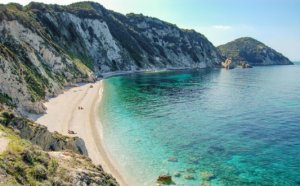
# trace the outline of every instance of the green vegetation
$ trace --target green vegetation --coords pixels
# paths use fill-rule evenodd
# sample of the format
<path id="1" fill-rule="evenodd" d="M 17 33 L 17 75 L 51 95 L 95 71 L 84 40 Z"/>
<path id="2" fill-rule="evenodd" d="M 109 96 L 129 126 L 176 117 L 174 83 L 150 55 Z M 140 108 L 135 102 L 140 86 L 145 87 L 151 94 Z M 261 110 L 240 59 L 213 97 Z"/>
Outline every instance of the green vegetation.
<path id="1" fill-rule="evenodd" d="M 76 2 L 78 3 L 73 3 L 69 5 L 68 6 L 68 7 L 76 9 L 87 10 L 92 10 L 94 9 L 91 3 L 92 2 Z"/>
<path id="2" fill-rule="evenodd" d="M 7 180 L 2 180 L 0 181 L 0 186 L 2 181 L 6 184 L 19 185 L 34 185 L 53 184 L 56 180 L 51 176 L 56 174 L 58 166 L 56 158 L 51 158 L 47 153 L 43 151 L 38 147 L 32 145 L 29 141 L 21 139 L 15 134 L 13 130 L 7 128 L 0 124 L 0 131 L 5 134 L 10 141 L 8 145 L 7 150 L 0 154 L 0 170 L 5 171 L 8 175 Z M 0 122 L 4 121 L 3 120 L 3 114 L 0 118 Z"/>
<path id="3" fill-rule="evenodd" d="M 175 24 L 164 21 L 161 20 L 154 17 L 152 17 L 146 16 L 142 14 L 129 13 L 125 15 L 129 18 L 137 19 L 135 20 L 140 21 L 146 20 L 144 19 L 147 18 L 152 20 L 151 23 L 151 27 L 157 28 L 160 29 L 166 26 L 174 27 L 178 28 L 179 27 Z"/>
<path id="4" fill-rule="evenodd" d="M 0 103 L 4 104 L 11 107 L 16 107 L 16 106 L 13 102 L 12 98 L 10 97 L 6 94 L 0 93 Z"/>
<path id="5" fill-rule="evenodd" d="M 89 72 L 94 70 L 94 62 L 92 58 L 88 56 L 83 54 L 81 55 L 75 55 L 70 52 L 67 52 L 69 55 L 71 59 L 74 63 L 74 64 L 81 73 L 86 74 L 86 72 Z"/>
<path id="6" fill-rule="evenodd" d="M 49 172 L 50 175 L 54 175 L 58 169 L 59 165 L 56 159 L 51 159 L 49 163 L 49 164 L 48 168 Z"/>
<path id="7" fill-rule="evenodd" d="M 79 71 L 83 74 L 87 74 L 91 73 L 91 70 L 85 65 L 80 61 L 82 60 L 76 59 L 72 61 L 74 62 L 74 64 Z"/>
<path id="8" fill-rule="evenodd" d="M 248 37 L 244 37 L 235 40 L 226 44 L 219 46 L 218 48 L 220 52 L 224 57 L 224 58 L 228 58 L 231 57 L 235 64 L 242 64 L 247 63 L 251 65 L 279 65 L 277 64 L 287 65 L 292 64 L 289 60 L 289 59 L 285 57 L 271 48 L 260 42 L 252 38 Z M 268 61 L 267 63 L 265 62 Z"/>
<path id="9" fill-rule="evenodd" d="M 9 121 L 10 122 L 15 118 L 14 114 L 7 112 L 0 111 L 0 132 L 5 134 L 10 141 L 7 148 L 4 152 L 0 154 L 0 171 L 8 173 L 8 178 L 4 180 L 0 180 L 0 185 L 4 184 L 7 185 L 56 185 L 57 181 L 57 176 L 60 176 L 58 160 L 56 158 L 50 157 L 48 153 L 44 151 L 40 148 L 32 145 L 29 141 L 21 139 L 12 129 L 5 127 Z"/>
<path id="10" fill-rule="evenodd" d="M 114 14 L 114 16 L 110 17 L 109 16 L 106 22 L 108 26 L 113 37 L 120 42 L 121 45 L 125 48 L 126 48 L 130 55 L 134 60 L 137 66 L 141 68 L 143 65 L 142 63 L 143 59 L 142 54 L 143 52 L 139 46 L 139 44 L 135 39 L 135 37 L 138 37 L 136 32 L 135 34 L 133 30 L 129 29 L 121 22 L 118 20 L 126 18 L 125 16 L 118 14 Z M 117 16 L 118 18 L 114 17 Z"/>
<path id="11" fill-rule="evenodd" d="M 46 92 L 45 90 L 47 85 L 49 84 L 48 80 L 44 77 L 38 74 L 36 70 L 28 68 L 25 68 L 26 70 L 24 74 L 25 74 L 25 80 L 29 89 L 31 92 L 32 98 L 32 102 L 33 102 L 45 99 Z"/>
<path id="12" fill-rule="evenodd" d="M 26 80 L 26 85 L 31 93 L 32 97 L 32 101 L 38 101 L 44 99 L 46 94 L 46 89 L 49 85 L 49 80 L 45 77 L 40 74 L 36 68 L 31 62 L 27 56 L 26 52 L 18 46 L 6 44 L 5 42 L 6 46 L 2 45 L 0 45 L 0 54 L 3 54 L 3 57 L 9 61 L 12 61 L 12 66 L 11 70 L 13 74 L 18 76 L 19 78 L 19 82 L 22 81 L 22 77 L 23 75 L 25 82 Z M 4 102 L 5 103 L 9 106 L 13 106 L 12 103 L 12 98 L 10 98 L 6 95 L 1 95 L 0 93 L 0 102 Z"/>
<path id="13" fill-rule="evenodd" d="M 28 27 L 29 27 L 33 28 L 31 29 L 38 28 L 36 29 L 41 28 L 35 20 L 30 11 L 27 10 L 25 6 L 24 8 L 23 6 L 16 3 L 10 3 L 4 7 L 4 12 L 8 17 L 10 19 L 15 19 L 19 21 L 23 24 Z M 0 16 L 1 18 L 1 13 Z"/>
<path id="14" fill-rule="evenodd" d="M 79 2 L 75 3 L 65 6 L 61 6 L 59 7 L 63 9 L 60 11 L 66 11 L 71 13 L 75 13 L 78 17 L 84 18 L 88 18 L 97 19 L 95 18 L 101 19 L 102 17 L 102 16 L 97 10 L 97 9 L 102 6 L 93 2 L 85 1 L 87 2 Z"/>

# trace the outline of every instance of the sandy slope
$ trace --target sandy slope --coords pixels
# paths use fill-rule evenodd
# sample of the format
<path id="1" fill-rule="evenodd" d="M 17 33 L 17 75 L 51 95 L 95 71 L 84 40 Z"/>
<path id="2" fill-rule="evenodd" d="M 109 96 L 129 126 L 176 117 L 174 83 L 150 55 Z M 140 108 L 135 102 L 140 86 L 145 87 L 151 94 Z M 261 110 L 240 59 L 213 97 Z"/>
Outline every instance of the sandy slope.
<path id="1" fill-rule="evenodd" d="M 121 185 L 128 185 L 112 163 L 112 161 L 104 150 L 101 138 L 102 138 L 100 127 L 101 126 L 97 119 L 97 108 L 102 97 L 103 88 L 101 80 L 99 82 L 87 84 L 67 90 L 62 94 L 55 98 L 50 99 L 50 100 L 44 104 L 47 108 L 47 113 L 36 119 L 37 123 L 47 126 L 50 131 L 56 131 L 62 134 L 66 135 L 71 136 L 68 132 L 68 130 L 73 130 L 76 134 L 74 135 L 81 137 L 85 142 L 88 152 L 89 156 L 95 164 L 101 164 L 106 172 L 111 173 L 117 180 Z M 80 106 L 84 109 L 79 109 Z"/>

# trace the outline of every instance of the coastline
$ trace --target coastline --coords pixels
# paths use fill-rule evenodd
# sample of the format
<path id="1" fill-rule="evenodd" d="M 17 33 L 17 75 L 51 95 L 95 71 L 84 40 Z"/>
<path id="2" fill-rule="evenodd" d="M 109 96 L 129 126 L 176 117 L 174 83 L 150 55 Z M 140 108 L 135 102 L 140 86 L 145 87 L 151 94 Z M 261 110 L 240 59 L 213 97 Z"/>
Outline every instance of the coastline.
<path id="1" fill-rule="evenodd" d="M 44 104 L 47 108 L 46 114 L 37 116 L 31 116 L 30 118 L 36 122 L 47 127 L 52 132 L 56 131 L 67 136 L 77 136 L 83 139 L 88 151 L 88 155 L 92 160 L 94 164 L 99 164 L 103 167 L 104 171 L 112 175 L 121 186 L 128 186 L 128 180 L 125 180 L 118 170 L 117 167 L 107 153 L 104 147 L 101 125 L 98 114 L 98 108 L 102 99 L 103 89 L 103 79 L 94 83 L 89 83 L 65 90 L 63 94 L 61 94 L 56 97 L 51 99 Z M 68 129 L 77 133 L 73 135 L 68 133 Z M 82 106 L 82 110 L 78 108 Z"/>
<path id="2" fill-rule="evenodd" d="M 175 69 L 148 70 L 128 71 L 123 71 L 103 73 L 102 79 L 94 83 L 79 83 L 77 87 L 65 87 L 64 92 L 53 98 L 51 98 L 44 103 L 47 109 L 45 114 L 38 115 L 34 114 L 29 114 L 27 117 L 39 124 L 46 126 L 50 132 L 57 132 L 66 136 L 74 137 L 76 136 L 82 138 L 88 151 L 88 155 L 94 164 L 102 166 L 105 172 L 109 173 L 116 179 L 120 186 L 127 186 L 134 185 L 130 178 L 125 178 L 118 169 L 118 166 L 115 160 L 109 155 L 103 143 L 103 130 L 98 113 L 104 90 L 103 85 L 103 79 L 111 78 L 111 77 L 137 73 L 157 73 L 178 70 L 195 69 L 193 68 L 181 68 Z M 74 131 L 77 134 L 69 134 L 68 130 Z M 79 106 L 83 107 L 83 111 L 79 109 Z"/>
<path id="3" fill-rule="evenodd" d="M 172 69 L 148 70 L 127 71 L 123 71 L 103 73 L 102 79 L 94 83 L 79 83 L 78 86 L 72 87 L 66 87 L 62 93 L 55 97 L 48 100 L 44 103 L 47 109 L 45 114 L 38 115 L 34 114 L 29 114 L 27 117 L 39 124 L 46 126 L 50 132 L 57 132 L 66 136 L 74 137 L 76 136 L 83 139 L 88 152 L 88 155 L 94 164 L 99 165 L 99 164 L 103 167 L 104 171 L 110 174 L 116 179 L 120 186 L 128 186 L 133 185 L 129 178 L 124 178 L 118 169 L 117 163 L 109 155 L 105 149 L 105 145 L 103 143 L 103 130 L 98 113 L 103 94 L 103 79 L 111 78 L 111 77 L 137 73 L 157 73 L 178 70 L 195 69 L 193 68 L 176 68 Z M 69 134 L 68 130 L 74 131 L 77 134 Z M 83 110 L 79 110 L 79 106 L 83 107 Z"/>

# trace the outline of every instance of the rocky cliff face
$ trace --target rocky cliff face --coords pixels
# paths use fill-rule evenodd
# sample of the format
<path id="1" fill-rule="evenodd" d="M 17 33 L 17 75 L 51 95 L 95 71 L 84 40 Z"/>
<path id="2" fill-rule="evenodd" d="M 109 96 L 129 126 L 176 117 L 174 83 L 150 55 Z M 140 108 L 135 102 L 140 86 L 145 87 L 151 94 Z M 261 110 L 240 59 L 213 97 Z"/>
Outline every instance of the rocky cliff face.
<path id="1" fill-rule="evenodd" d="M 39 3 L 31 3 L 24 7 L 17 4 L 0 5 L 0 96 L 13 105 L 22 113 L 26 111 L 40 113 L 44 112 L 42 101 L 58 94 L 62 91 L 63 86 L 81 81 L 93 81 L 95 76 L 104 72 L 119 71 L 129 71 L 168 68 L 214 67 L 220 65 L 220 55 L 214 46 L 202 35 L 192 30 L 183 30 L 174 25 L 153 18 L 132 14 L 126 16 L 106 9 L 97 3 L 89 2 L 82 2 L 67 6 L 47 5 Z"/>
<path id="2" fill-rule="evenodd" d="M 240 38 L 228 43 L 224 45 L 219 46 L 218 48 L 223 56 L 225 58 L 229 58 L 231 57 L 234 64 L 237 65 L 245 63 L 249 64 L 253 66 L 270 65 L 289 65 L 293 64 L 290 60 L 281 54 L 262 43 L 252 38 L 246 37 L 244 38 Z"/>
<path id="3" fill-rule="evenodd" d="M 92 72 L 78 60 L 67 55 L 65 51 L 52 41 L 45 31 L 45 29 L 40 23 L 35 20 L 35 15 L 29 10 L 25 10 L 25 8 L 15 4 L 11 4 L 6 6 L 0 5 L 0 55 L 0 93 L 8 97 L 14 105 L 16 105 L 21 112 L 26 111 L 40 113 L 45 110 L 42 103 L 45 98 L 54 96 L 60 93 L 64 85 L 79 81 L 91 81 L 93 78 Z"/>

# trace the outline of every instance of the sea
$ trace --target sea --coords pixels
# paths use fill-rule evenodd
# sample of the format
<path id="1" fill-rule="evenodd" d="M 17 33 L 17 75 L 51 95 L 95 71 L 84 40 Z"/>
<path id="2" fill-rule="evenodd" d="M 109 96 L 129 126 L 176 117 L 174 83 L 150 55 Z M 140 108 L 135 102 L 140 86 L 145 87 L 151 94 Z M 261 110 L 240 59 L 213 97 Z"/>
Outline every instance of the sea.
<path id="1" fill-rule="evenodd" d="M 257 67 L 246 69 L 237 68 L 232 70 L 220 69 L 205 69 L 170 71 L 155 73 L 138 73 L 112 77 L 104 80 L 104 90 L 102 102 L 99 106 L 99 116 L 103 130 L 103 142 L 107 151 L 123 176 L 131 182 L 131 186 L 154 186 L 158 177 L 163 174 L 172 176 L 172 185 L 189 186 L 236 186 L 252 185 L 271 186 L 295 186 L 300 185 L 300 62 L 294 65 L 280 66 Z"/>

